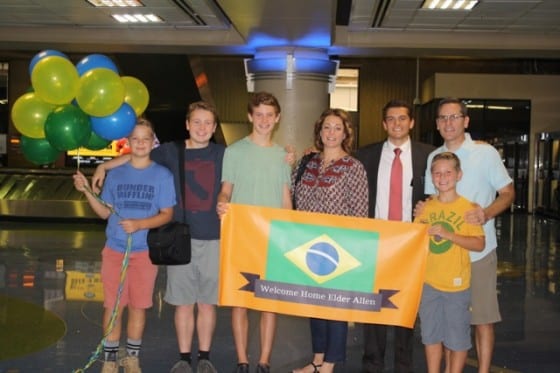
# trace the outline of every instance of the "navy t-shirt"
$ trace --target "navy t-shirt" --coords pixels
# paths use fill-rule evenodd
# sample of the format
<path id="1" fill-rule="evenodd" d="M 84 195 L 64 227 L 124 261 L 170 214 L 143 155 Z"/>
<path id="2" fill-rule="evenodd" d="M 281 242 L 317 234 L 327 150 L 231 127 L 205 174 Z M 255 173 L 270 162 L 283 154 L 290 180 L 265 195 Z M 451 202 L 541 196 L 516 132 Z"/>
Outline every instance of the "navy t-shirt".
<path id="1" fill-rule="evenodd" d="M 222 144 L 209 143 L 208 147 L 197 149 L 185 149 L 185 183 L 184 187 L 185 201 L 183 201 L 179 184 L 178 153 L 177 143 L 171 142 L 160 145 L 151 152 L 151 159 L 166 167 L 173 173 L 178 203 L 174 211 L 174 219 L 182 221 L 183 212 L 181 205 L 186 211 L 186 220 L 190 227 L 191 235 L 193 239 L 208 240 L 219 239 L 220 229 L 220 222 L 216 212 L 217 196 L 220 191 L 222 164 L 225 148 Z"/>

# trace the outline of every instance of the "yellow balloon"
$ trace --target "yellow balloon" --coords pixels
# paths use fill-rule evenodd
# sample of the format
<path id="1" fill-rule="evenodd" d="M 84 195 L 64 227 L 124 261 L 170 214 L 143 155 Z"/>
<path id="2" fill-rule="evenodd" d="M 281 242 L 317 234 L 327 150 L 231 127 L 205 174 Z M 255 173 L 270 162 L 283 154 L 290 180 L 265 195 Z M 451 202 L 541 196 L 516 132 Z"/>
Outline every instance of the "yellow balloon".
<path id="1" fill-rule="evenodd" d="M 143 82 L 136 78 L 131 76 L 124 76 L 121 78 L 125 87 L 125 94 L 124 101 L 130 105 L 133 109 L 137 117 L 139 116 L 144 112 L 148 105 L 149 101 L 149 94 L 147 89 Z"/>
<path id="2" fill-rule="evenodd" d="M 40 60 L 33 69 L 31 76 L 32 87 L 39 98 L 48 103 L 59 105 L 70 103 L 74 98 L 78 89 L 79 78 L 77 70 L 69 59 L 59 56 L 50 56 Z"/>
<path id="3" fill-rule="evenodd" d="M 12 108 L 11 115 L 15 128 L 22 134 L 31 138 L 45 138 L 44 125 L 50 113 L 55 109 L 56 105 L 50 104 L 39 99 L 34 92 L 24 94 L 17 99 Z"/>
<path id="4" fill-rule="evenodd" d="M 125 86 L 120 76 L 112 70 L 105 68 L 95 68 L 88 71 L 81 76 L 79 80 L 79 86 L 76 99 L 81 109 L 86 113 L 93 116 L 102 117 L 107 116 L 112 114 L 120 108 L 124 101 L 125 91 Z"/>

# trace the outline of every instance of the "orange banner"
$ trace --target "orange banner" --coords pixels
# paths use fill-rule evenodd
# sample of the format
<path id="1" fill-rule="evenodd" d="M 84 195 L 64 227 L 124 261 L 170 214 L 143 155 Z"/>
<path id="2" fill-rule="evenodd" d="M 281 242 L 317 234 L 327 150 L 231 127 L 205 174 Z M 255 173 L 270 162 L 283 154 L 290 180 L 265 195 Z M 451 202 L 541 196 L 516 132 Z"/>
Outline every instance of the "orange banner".
<path id="1" fill-rule="evenodd" d="M 257 310 L 307 317 L 413 327 L 419 306 L 428 250 L 427 225 L 360 218 L 234 204 L 230 204 L 229 210 L 222 220 L 219 301 L 220 305 L 244 307 Z"/>

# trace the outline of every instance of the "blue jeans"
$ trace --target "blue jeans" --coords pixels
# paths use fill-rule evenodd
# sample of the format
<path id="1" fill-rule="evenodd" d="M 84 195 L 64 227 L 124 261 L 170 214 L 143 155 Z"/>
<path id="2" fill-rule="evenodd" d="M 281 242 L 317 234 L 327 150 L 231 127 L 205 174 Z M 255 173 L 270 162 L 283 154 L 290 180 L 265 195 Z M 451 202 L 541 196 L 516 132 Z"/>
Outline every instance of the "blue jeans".
<path id="1" fill-rule="evenodd" d="M 346 345 L 348 329 L 348 325 L 347 322 L 310 318 L 310 324 L 313 353 L 324 353 L 324 361 L 332 363 L 344 362 L 346 357 Z"/>

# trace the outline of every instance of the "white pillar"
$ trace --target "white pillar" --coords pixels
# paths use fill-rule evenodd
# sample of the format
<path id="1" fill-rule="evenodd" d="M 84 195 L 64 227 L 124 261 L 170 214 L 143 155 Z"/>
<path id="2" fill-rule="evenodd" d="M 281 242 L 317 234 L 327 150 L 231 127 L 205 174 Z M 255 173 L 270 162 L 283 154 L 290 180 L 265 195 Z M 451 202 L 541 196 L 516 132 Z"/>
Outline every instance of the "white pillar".
<path id="1" fill-rule="evenodd" d="M 305 48 L 268 48 L 257 51 L 254 59 L 245 60 L 248 92 L 268 91 L 277 97 L 281 106 L 281 119 L 277 130 L 274 135 L 274 141 L 281 145 L 290 144 L 297 149 L 298 157 L 302 155 L 303 151 L 313 145 L 313 125 L 323 111 L 329 107 L 329 89 L 334 86 L 339 61 L 333 61 L 329 59 L 326 50 Z"/>

